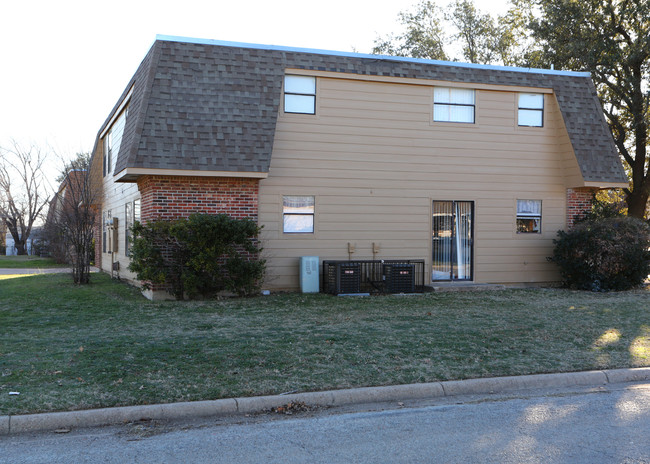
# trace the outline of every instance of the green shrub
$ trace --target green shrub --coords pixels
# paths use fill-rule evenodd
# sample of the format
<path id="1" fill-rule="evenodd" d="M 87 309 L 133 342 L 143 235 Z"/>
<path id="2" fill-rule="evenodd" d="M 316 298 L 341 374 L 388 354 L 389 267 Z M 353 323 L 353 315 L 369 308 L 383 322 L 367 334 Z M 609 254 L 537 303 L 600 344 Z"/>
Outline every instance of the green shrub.
<path id="1" fill-rule="evenodd" d="M 136 223 L 133 228 L 133 245 L 131 251 L 131 263 L 128 268 L 135 273 L 145 288 L 150 288 L 151 284 L 164 284 L 168 291 L 177 299 L 213 296 L 222 291 L 227 290 L 242 296 L 254 294 L 259 290 L 265 270 L 265 262 L 259 258 L 260 249 L 258 241 L 260 229 L 252 219 L 236 219 L 224 214 L 212 215 L 196 213 L 184 218 L 171 221 L 159 220 L 144 224 Z"/>
<path id="2" fill-rule="evenodd" d="M 600 195 L 606 196 L 601 192 L 592 195 L 591 209 L 582 216 L 575 219 L 575 223 L 588 222 L 596 221 L 607 218 L 626 217 L 626 213 L 627 209 L 624 201 L 616 201 L 609 198 L 602 199 Z"/>
<path id="3" fill-rule="evenodd" d="M 554 240 L 555 246 L 553 256 L 549 259 L 558 265 L 565 284 L 572 288 L 596 291 L 621 290 L 629 289 L 640 285 L 650 273 L 650 228 L 646 222 L 632 217 L 611 217 L 581 222 L 568 232 L 558 231 L 558 239 Z"/>

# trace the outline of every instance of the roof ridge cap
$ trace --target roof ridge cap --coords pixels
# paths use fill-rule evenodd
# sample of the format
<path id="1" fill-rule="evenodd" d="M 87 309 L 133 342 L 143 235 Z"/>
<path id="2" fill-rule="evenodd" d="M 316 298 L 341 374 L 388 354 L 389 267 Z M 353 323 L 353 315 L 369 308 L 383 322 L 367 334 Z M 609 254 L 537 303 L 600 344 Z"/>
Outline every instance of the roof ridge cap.
<path id="1" fill-rule="evenodd" d="M 559 76 L 582 77 L 591 77 L 591 72 L 572 71 L 536 68 L 513 67 L 498 65 L 492 65 L 451 61 L 435 60 L 419 58 L 384 55 L 379 55 L 308 48 L 241 42 L 228 41 L 156 34 L 156 41 L 174 42 L 203 45 L 244 48 L 290 52 L 315 54 L 356 58 L 406 62 L 434 65 L 467 68 L 534 74 L 547 74 Z"/>

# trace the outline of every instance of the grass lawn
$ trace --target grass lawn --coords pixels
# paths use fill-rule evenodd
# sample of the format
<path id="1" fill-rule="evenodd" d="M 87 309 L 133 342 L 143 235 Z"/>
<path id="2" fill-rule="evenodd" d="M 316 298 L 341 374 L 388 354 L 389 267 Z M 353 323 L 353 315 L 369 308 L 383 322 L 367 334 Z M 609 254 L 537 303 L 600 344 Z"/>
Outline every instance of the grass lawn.
<path id="1" fill-rule="evenodd" d="M 112 281 L 104 274 L 94 276 L 91 286 L 75 287 L 67 275 L 41 275 L 0 280 L 0 415 L 266 394 L 483 377 L 625 367 L 650 366 L 650 290 L 602 294 L 552 289 L 430 294 L 411 296 L 349 297 L 292 294 L 203 302 L 151 302 L 143 298 L 137 289 Z"/>
<path id="2" fill-rule="evenodd" d="M 58 264 L 53 258 L 43 258 L 36 256 L 23 255 L 19 256 L 0 256 L 0 269 L 18 269 L 23 268 L 25 269 L 42 268 L 70 267 L 66 264 Z"/>

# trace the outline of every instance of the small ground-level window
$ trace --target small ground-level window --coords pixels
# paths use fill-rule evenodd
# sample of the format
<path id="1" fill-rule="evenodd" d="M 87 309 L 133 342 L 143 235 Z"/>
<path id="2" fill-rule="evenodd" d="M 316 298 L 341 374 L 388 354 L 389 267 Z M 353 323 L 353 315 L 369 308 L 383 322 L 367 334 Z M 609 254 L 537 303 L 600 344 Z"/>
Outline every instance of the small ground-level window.
<path id="1" fill-rule="evenodd" d="M 283 232 L 288 233 L 314 233 L 315 196 L 283 196 Z"/>
<path id="2" fill-rule="evenodd" d="M 517 200 L 517 233 L 541 233 L 542 205 L 542 200 Z"/>

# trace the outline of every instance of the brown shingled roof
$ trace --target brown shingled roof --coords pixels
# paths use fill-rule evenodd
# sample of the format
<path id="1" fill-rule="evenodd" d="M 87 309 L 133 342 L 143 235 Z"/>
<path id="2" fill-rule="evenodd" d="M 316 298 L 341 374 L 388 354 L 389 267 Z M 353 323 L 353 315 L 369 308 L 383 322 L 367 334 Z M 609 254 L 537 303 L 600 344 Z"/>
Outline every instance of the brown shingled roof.
<path id="1" fill-rule="evenodd" d="M 285 68 L 316 70 L 344 73 L 505 85 L 550 88 L 554 90 L 583 178 L 587 182 L 628 182 L 591 80 L 585 73 L 527 72 L 518 69 L 459 65 L 421 60 L 409 60 L 349 54 L 332 54 L 266 47 L 228 45 L 167 40 L 157 40 L 127 87 L 120 101 L 133 89 L 125 131 L 114 173 L 130 168 L 266 173 L 269 169 L 283 77 Z M 99 133 L 104 130 L 118 106 L 119 101 Z"/>

